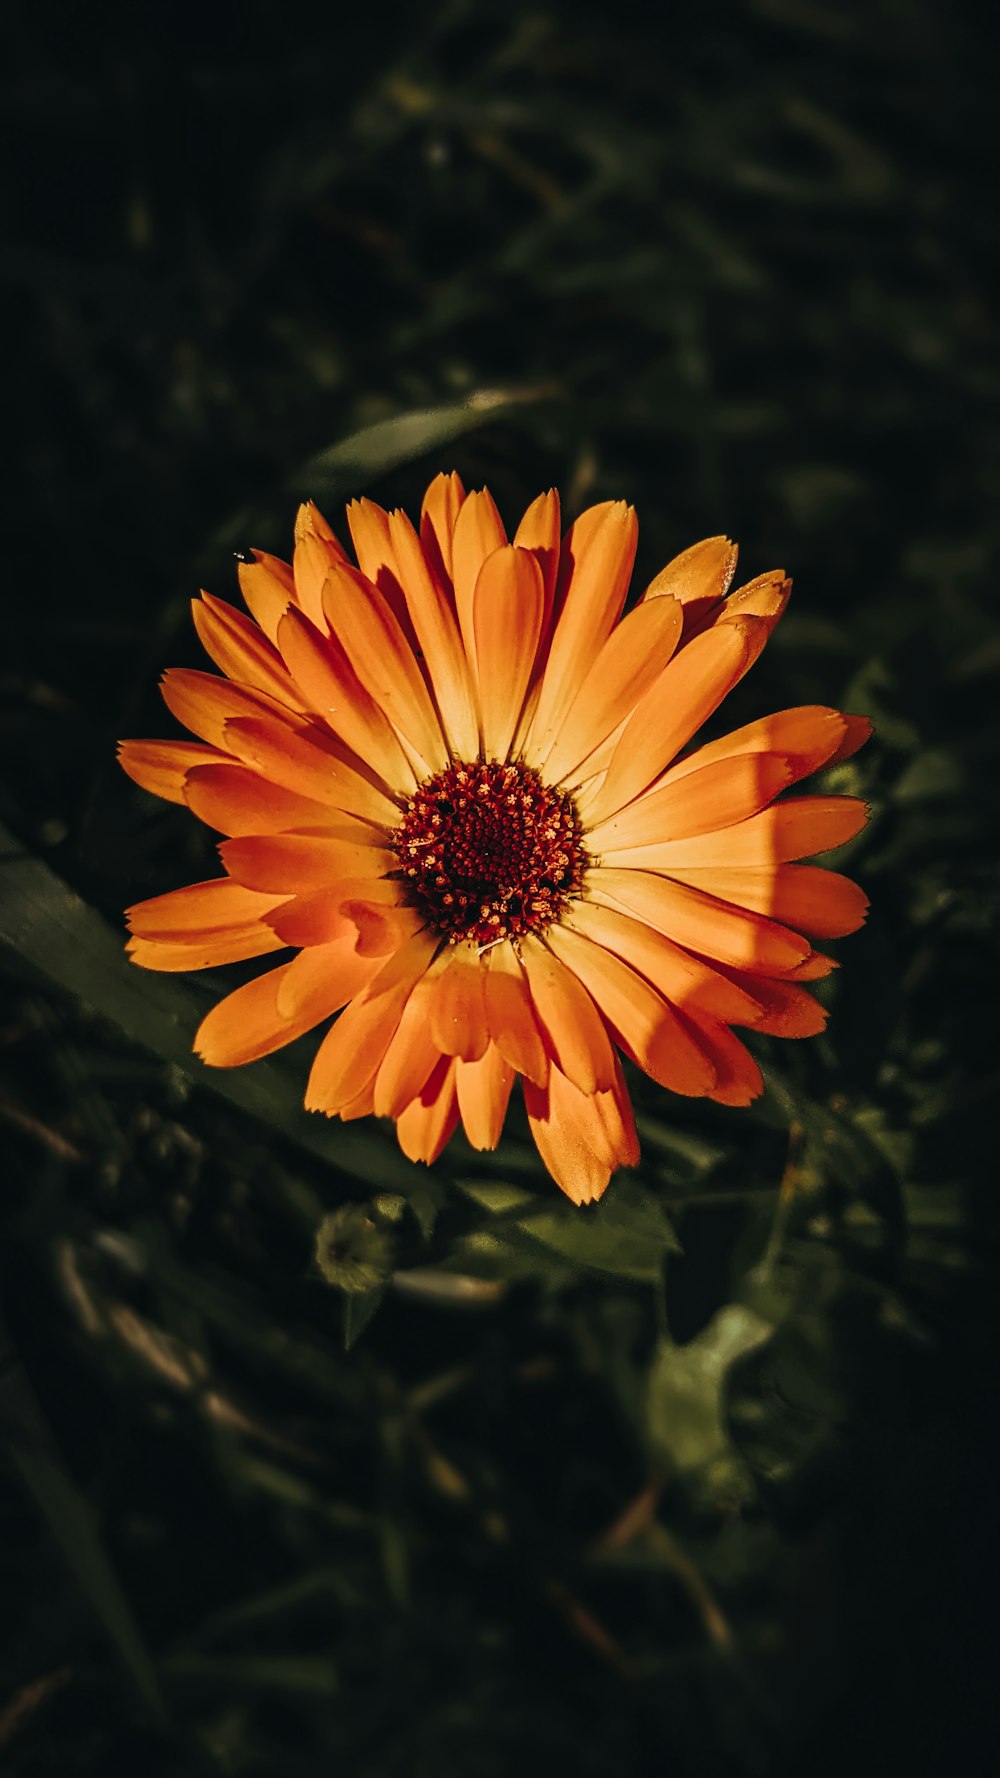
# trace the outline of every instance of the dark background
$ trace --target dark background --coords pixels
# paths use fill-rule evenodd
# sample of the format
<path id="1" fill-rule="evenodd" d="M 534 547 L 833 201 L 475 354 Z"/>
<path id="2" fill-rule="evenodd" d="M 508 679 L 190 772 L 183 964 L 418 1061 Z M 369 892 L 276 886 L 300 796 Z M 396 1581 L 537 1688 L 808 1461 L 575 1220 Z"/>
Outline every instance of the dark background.
<path id="1" fill-rule="evenodd" d="M 493 1775 L 558 1766 L 585 1773 L 937 1772 L 987 1760 L 996 1740 L 995 1417 L 998 694 L 995 67 L 974 12 L 939 0 L 662 6 L 468 3 L 311 11 L 206 2 L 203 6 L 18 6 L 0 26 L 9 218 L 2 286 L 6 451 L 0 718 L 2 777 L 0 1139 L 3 1145 L 0 1765 L 5 1774 Z M 674 1102 L 637 1082 L 646 1160 L 635 1184 L 613 1187 L 597 1221 L 567 1221 L 516 1120 L 492 1165 L 455 1145 L 431 1173 L 407 1167 L 378 1125 L 321 1131 L 293 1113 L 310 1047 L 231 1090 L 183 1063 L 210 980 L 176 1000 L 120 962 L 120 906 L 214 870 L 209 836 L 116 772 L 114 739 L 173 732 L 155 689 L 164 665 L 199 664 L 185 603 L 198 584 L 235 599 L 234 548 L 290 548 L 295 501 L 366 494 L 414 509 L 430 475 L 446 467 L 492 489 L 508 519 L 554 482 L 568 511 L 614 495 L 640 511 L 639 585 L 690 540 L 724 530 L 741 539 L 746 576 L 783 562 L 798 590 L 766 658 L 733 700 L 733 721 L 810 699 L 870 712 L 878 738 L 830 782 L 873 801 L 873 824 L 842 860 L 873 897 L 870 925 L 841 947 L 828 1037 L 761 1047 L 769 1094 L 747 1114 Z M 383 1228 L 399 1272 L 386 1292 L 350 1298 L 323 1283 L 311 1258 L 318 1216 L 351 1200 Z"/>

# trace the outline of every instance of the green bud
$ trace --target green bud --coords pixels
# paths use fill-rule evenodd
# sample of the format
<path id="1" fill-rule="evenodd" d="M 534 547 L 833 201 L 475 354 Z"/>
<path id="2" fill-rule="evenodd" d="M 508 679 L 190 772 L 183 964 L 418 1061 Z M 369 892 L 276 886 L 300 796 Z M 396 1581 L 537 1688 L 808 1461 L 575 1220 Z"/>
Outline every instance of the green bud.
<path id="1" fill-rule="evenodd" d="M 349 1294 L 368 1292 L 386 1282 L 393 1270 L 393 1248 L 389 1235 L 372 1220 L 364 1206 L 348 1203 L 325 1216 L 317 1229 L 315 1253 L 318 1268 L 328 1283 Z"/>

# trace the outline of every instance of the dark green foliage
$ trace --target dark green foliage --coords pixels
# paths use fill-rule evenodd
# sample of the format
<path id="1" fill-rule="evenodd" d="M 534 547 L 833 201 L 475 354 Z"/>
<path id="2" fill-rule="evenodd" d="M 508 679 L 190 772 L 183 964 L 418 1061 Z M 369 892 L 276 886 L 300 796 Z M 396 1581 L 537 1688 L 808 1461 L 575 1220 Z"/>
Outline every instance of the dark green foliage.
<path id="1" fill-rule="evenodd" d="M 0 1396 L 0 1767 L 14 1778 L 115 1774 L 500 1778 L 512 1771 L 688 1775 L 978 1770 L 995 1731 L 994 1471 L 986 1457 L 995 1383 L 998 817 L 996 562 L 1000 506 L 992 71 L 972 23 L 939 0 L 843 7 L 770 0 L 725 7 L 511 7 L 453 3 L 293 18 L 277 6 L 30 8 L 4 22 L 4 121 L 18 174 L 5 281 L 9 463 L 0 744 L 0 1140 L 3 1146 Z M 586 1212 L 563 1203 L 540 1169 L 518 1109 L 495 1157 L 455 1144 L 432 1171 L 411 1167 L 378 1124 L 326 1125 L 299 1110 L 312 1043 L 232 1075 L 199 1067 L 189 1040 L 218 983 L 138 975 L 122 958 L 122 905 L 215 871 L 210 835 L 128 783 L 113 763 L 116 737 L 171 733 L 155 684 L 164 665 L 201 664 L 185 611 L 197 584 L 234 599 L 233 549 L 290 547 L 295 502 L 365 494 L 414 508 L 430 475 L 449 467 L 492 489 L 507 517 L 555 482 L 568 508 L 625 495 L 641 514 L 638 584 L 700 535 L 737 535 L 747 576 L 783 562 L 797 590 L 769 651 L 724 711 L 727 727 L 781 705 L 817 700 L 872 714 L 878 739 L 827 781 L 872 801 L 870 829 L 836 858 L 871 894 L 870 924 L 839 948 L 828 1035 L 802 1044 L 758 1043 L 769 1090 L 747 1113 L 679 1100 L 635 1079 L 644 1164 Z M 352 1232 L 350 1292 L 323 1282 L 315 1240 L 331 1213 Z"/>

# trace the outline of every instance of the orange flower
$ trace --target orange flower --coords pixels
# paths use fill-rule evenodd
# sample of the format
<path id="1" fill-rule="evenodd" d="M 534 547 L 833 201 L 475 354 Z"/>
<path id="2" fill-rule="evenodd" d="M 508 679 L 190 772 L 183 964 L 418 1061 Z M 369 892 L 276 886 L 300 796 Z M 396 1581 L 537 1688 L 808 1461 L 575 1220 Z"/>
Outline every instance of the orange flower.
<path id="1" fill-rule="evenodd" d="M 142 902 L 130 911 L 132 960 L 150 969 L 185 971 L 293 949 L 296 955 L 224 998 L 201 1023 L 195 1047 L 207 1063 L 231 1067 L 264 1056 L 339 1013 L 318 1049 L 306 1090 L 306 1107 L 343 1118 L 392 1116 L 407 1156 L 434 1161 L 460 1121 L 475 1148 L 497 1146 L 515 1076 L 521 1075 L 528 1118 L 546 1167 L 576 1203 L 599 1198 L 615 1168 L 639 1159 L 620 1051 L 671 1091 L 744 1106 L 762 1089 L 760 1069 L 732 1027 L 792 1037 L 819 1032 L 826 1015 L 804 985 L 835 967 L 810 941 L 849 933 L 864 921 L 866 898 L 847 878 L 796 862 L 852 838 L 867 818 L 859 800 L 826 795 L 774 799 L 804 776 L 851 754 L 871 732 L 867 720 L 815 705 L 786 710 L 690 751 L 691 739 L 756 659 L 786 604 L 791 584 L 776 570 L 729 594 L 737 551 L 724 537 L 704 540 L 670 563 L 623 618 L 637 535 L 635 511 L 618 501 L 584 511 L 561 540 L 558 495 L 539 496 L 509 540 L 489 492 L 467 493 L 454 473 L 430 484 L 418 534 L 407 517 L 360 500 L 347 509 L 357 568 L 311 503 L 299 510 L 293 566 L 258 552 L 239 571 L 251 619 L 208 594 L 193 606 L 198 636 L 225 677 L 185 670 L 167 672 L 162 689 L 169 709 L 199 741 L 122 742 L 121 761 L 134 780 L 221 831 L 224 876 Z"/>

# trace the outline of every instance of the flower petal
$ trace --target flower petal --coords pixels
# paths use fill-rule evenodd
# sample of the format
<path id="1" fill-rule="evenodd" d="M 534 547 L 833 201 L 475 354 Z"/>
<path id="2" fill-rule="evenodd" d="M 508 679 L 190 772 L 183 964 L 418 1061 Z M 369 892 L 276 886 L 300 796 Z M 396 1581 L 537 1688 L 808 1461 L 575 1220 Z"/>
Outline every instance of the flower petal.
<path id="1" fill-rule="evenodd" d="M 691 1005 L 719 1019 L 752 1018 L 757 1006 L 751 995 L 736 987 L 730 980 L 650 926 L 610 908 L 578 900 L 564 915 L 564 924 L 570 931 L 578 932 L 629 964 L 678 1010 L 687 1010 Z"/>
<path id="2" fill-rule="evenodd" d="M 429 999 L 428 1015 L 431 1037 L 441 1052 L 470 1062 L 479 1059 L 485 1052 L 489 1039 L 484 996 L 485 971 L 475 945 L 465 943 L 444 948 L 428 975 Z"/>
<path id="3" fill-rule="evenodd" d="M 184 803 L 184 782 L 188 771 L 199 765 L 227 763 L 227 755 L 201 743 L 184 741 L 152 742 L 126 740 L 118 743 L 118 759 L 127 775 L 144 789 L 166 800 L 180 804 Z"/>
<path id="4" fill-rule="evenodd" d="M 399 1022 L 410 994 L 428 968 L 437 950 L 437 939 L 423 931 L 407 941 L 349 1005 L 322 1042 L 313 1064 L 306 1090 L 306 1108 L 334 1115 L 358 1095 L 373 1081 Z"/>
<path id="5" fill-rule="evenodd" d="M 184 786 L 184 799 L 197 817 L 207 825 L 229 836 L 277 833 L 287 829 L 317 827 L 337 822 L 337 810 L 267 781 L 254 770 L 244 765 L 211 765 L 190 770 Z"/>
<path id="6" fill-rule="evenodd" d="M 543 758 L 559 730 L 586 671 L 620 616 L 629 582 L 637 541 L 637 522 L 634 510 L 619 500 L 587 510 L 570 528 L 564 541 L 560 562 L 561 604 L 525 752 L 526 759 L 532 764 Z"/>
<path id="7" fill-rule="evenodd" d="M 294 582 L 291 569 L 280 559 L 254 549 L 252 562 L 238 562 L 238 577 L 242 596 L 254 620 L 270 642 L 275 644 L 278 624 L 295 599 Z"/>
<path id="8" fill-rule="evenodd" d="M 479 1151 L 495 1149 L 499 1142 L 515 1076 L 514 1071 L 495 1044 L 490 1043 L 482 1056 L 473 1062 L 459 1059 L 456 1071 L 456 1085 L 460 1117 L 470 1145 Z"/>
<path id="9" fill-rule="evenodd" d="M 141 901 L 127 910 L 126 917 L 131 931 L 138 937 L 162 940 L 189 940 L 257 922 L 281 904 L 282 896 L 253 891 L 226 876 L 190 885 Z"/>
<path id="10" fill-rule="evenodd" d="M 843 875 L 815 866 L 792 864 L 686 869 L 682 881 L 697 891 L 706 893 L 734 905 L 781 921 L 811 937 L 834 938 L 848 935 L 865 923 L 869 900 L 859 886 Z"/>
<path id="11" fill-rule="evenodd" d="M 171 669 L 164 674 L 160 688 L 167 707 L 181 724 L 213 746 L 226 750 L 225 724 L 233 718 L 266 716 L 292 727 L 301 722 L 301 711 L 280 703 L 263 693 L 253 691 L 213 674 L 191 669 Z"/>
<path id="12" fill-rule="evenodd" d="M 300 505 L 295 524 L 295 545 L 293 561 L 295 595 L 299 608 L 321 633 L 326 633 L 327 625 L 322 601 L 323 588 L 332 565 L 346 563 L 347 555 L 312 502 Z"/>
<path id="13" fill-rule="evenodd" d="M 521 940 L 521 953 L 537 1018 L 551 1056 L 568 1078 L 584 1092 L 609 1091 L 614 1073 L 613 1052 L 601 1014 L 590 995 L 573 970 L 536 937 L 528 936 Z M 551 944 L 555 933 L 554 927 L 547 936 Z"/>
<path id="14" fill-rule="evenodd" d="M 747 755 L 773 754 L 782 756 L 788 764 L 791 783 L 825 766 L 838 751 L 846 735 L 847 721 L 838 711 L 822 706 L 803 706 L 776 713 L 753 722 L 697 749 L 674 765 L 653 788 L 676 782 L 705 766 Z"/>
<path id="15" fill-rule="evenodd" d="M 474 758 L 478 750 L 479 736 L 473 678 L 456 619 L 445 590 L 431 572 L 412 523 L 402 510 L 390 514 L 390 538 L 413 627 L 428 670 L 445 733 L 459 757 Z"/>
<path id="16" fill-rule="evenodd" d="M 399 1022 L 375 1076 L 373 1107 L 376 1115 L 397 1118 L 422 1090 L 441 1060 L 441 1050 L 432 1037 L 428 1016 L 432 990 L 429 979 L 440 959 L 436 961 L 413 989 L 403 1009 Z"/>
<path id="17" fill-rule="evenodd" d="M 234 1067 L 248 1063 L 274 1052 L 302 1035 L 336 1008 L 333 1003 L 318 1010 L 314 1004 L 302 1007 L 294 1017 L 285 1016 L 280 1009 L 279 992 L 295 964 L 288 963 L 235 990 L 216 1005 L 202 1021 L 194 1041 L 195 1050 L 207 1064 L 218 1067 Z"/>
<path id="18" fill-rule="evenodd" d="M 346 567 L 333 570 L 324 592 L 324 607 L 331 629 L 342 644 L 359 679 L 401 735 L 411 742 L 431 773 L 444 768 L 449 760 L 440 725 L 412 649 L 385 598 L 360 575 Z"/>
<path id="19" fill-rule="evenodd" d="M 588 833 L 587 848 L 596 856 L 611 855 L 626 847 L 642 847 L 664 839 L 683 840 L 741 823 L 765 808 L 788 783 L 791 775 L 784 759 L 768 754 L 754 754 L 710 764 L 647 794 Z"/>
<path id="20" fill-rule="evenodd" d="M 607 774 L 596 793 L 584 793 L 579 800 L 582 815 L 593 826 L 627 804 L 655 779 L 714 711 L 744 672 L 751 653 L 751 639 L 745 628 L 735 624 L 717 628 L 695 639 L 675 655 L 637 704 L 614 753 Z"/>
<path id="21" fill-rule="evenodd" d="M 277 1007 L 282 1017 L 292 1020 L 309 1017 L 309 1028 L 338 1011 L 362 991 L 384 965 L 384 959 L 362 956 L 355 947 L 355 934 L 353 929 L 348 936 L 328 944 L 313 946 L 300 952 L 287 966 L 278 988 Z"/>
<path id="22" fill-rule="evenodd" d="M 586 988 L 623 1044 L 653 1079 L 677 1093 L 700 1097 L 711 1091 L 715 1080 L 713 1067 L 669 1004 L 638 974 L 604 947 L 561 925 L 552 928 L 546 938 L 553 951 Z"/>
<path id="23" fill-rule="evenodd" d="M 429 485 L 422 504 L 420 531 L 421 542 L 432 570 L 438 573 L 446 584 L 453 581 L 453 537 L 458 517 L 466 498 L 465 489 L 457 472 L 439 474 Z"/>
<path id="24" fill-rule="evenodd" d="M 479 665 L 483 747 L 486 758 L 504 761 L 508 755 L 532 674 L 541 632 L 544 598 L 541 570 L 532 553 L 509 545 L 493 553 L 483 565 L 476 584 L 473 607 L 476 660 Z"/>
<path id="25" fill-rule="evenodd" d="M 290 676 L 276 651 L 254 623 L 233 607 L 205 592 L 201 599 L 192 602 L 195 627 L 204 648 L 226 676 L 237 683 L 265 693 L 291 709 L 303 709 Z"/>
<path id="26" fill-rule="evenodd" d="M 561 1189 L 575 1204 L 588 1204 L 600 1198 L 616 1168 L 638 1164 L 639 1152 L 631 1106 L 618 1065 L 611 1090 L 598 1094 L 585 1094 L 577 1088 L 554 1066 L 542 1088 L 527 1080 L 524 1084 L 525 1105 L 533 1137 L 546 1167 Z"/>
<path id="27" fill-rule="evenodd" d="M 435 1070 L 419 1094 L 397 1118 L 397 1134 L 400 1146 L 410 1160 L 430 1164 L 438 1158 L 457 1126 L 458 1110 L 456 1087 L 456 1063 L 454 1059 L 442 1056 Z"/>
<path id="28" fill-rule="evenodd" d="M 286 664 L 308 701 L 334 733 L 378 774 L 392 790 L 411 794 L 417 781 L 395 732 L 370 693 L 363 687 L 337 638 L 319 634 L 314 626 L 296 610 L 290 610 L 279 625 L 278 644 Z"/>
<path id="29" fill-rule="evenodd" d="M 511 1066 L 537 1083 L 544 1083 L 548 1073 L 548 1058 L 524 971 L 511 943 L 506 941 L 489 948 L 485 955 L 487 966 L 485 993 L 487 1021 L 491 1039 Z"/>
<path id="30" fill-rule="evenodd" d="M 367 820 L 392 827 L 399 821 L 400 809 L 383 789 L 379 789 L 333 751 L 329 751 L 309 739 L 267 719 L 236 718 L 226 723 L 225 738 L 230 751 L 244 764 L 251 766 L 269 782 L 281 785 L 331 811 L 341 810 Z"/>
<path id="31" fill-rule="evenodd" d="M 688 871 L 714 866 L 756 866 L 776 864 L 824 852 L 844 844 L 861 830 L 868 818 L 868 807 L 856 798 L 811 796 L 785 800 L 733 826 L 709 834 L 638 847 L 610 848 L 603 854 L 602 862 L 619 866 L 630 865 L 669 872 Z"/>
<path id="32" fill-rule="evenodd" d="M 658 573 L 642 595 L 643 602 L 666 596 L 671 596 L 690 609 L 692 614 L 700 618 L 725 595 L 731 583 L 738 559 L 738 546 L 725 536 L 715 536 L 703 540 L 689 547 L 674 558 Z"/>
<path id="33" fill-rule="evenodd" d="M 476 667 L 476 646 L 473 615 L 474 594 L 479 575 L 487 558 L 507 544 L 506 532 L 494 502 L 486 489 L 468 494 L 458 515 L 454 530 L 452 567 L 457 618 L 467 658 Z"/>
<path id="34" fill-rule="evenodd" d="M 547 781 L 557 782 L 588 758 L 634 710 L 636 703 L 669 662 L 681 637 L 683 610 L 675 600 L 660 599 L 631 611 L 613 630 L 591 663 L 544 761 Z"/>
<path id="35" fill-rule="evenodd" d="M 266 926 L 258 922 L 244 927 L 236 927 L 186 940 L 164 940 L 133 937 L 128 942 L 126 948 L 132 962 L 149 970 L 174 973 L 193 971 L 240 962 L 284 948 L 281 940 Z"/>
<path id="36" fill-rule="evenodd" d="M 687 1008 L 684 1016 L 699 1044 L 711 1061 L 717 1078 L 709 1096 L 715 1102 L 734 1107 L 748 1106 L 763 1091 L 764 1081 L 758 1064 L 744 1044 L 726 1025 L 692 1008 Z"/>
<path id="37" fill-rule="evenodd" d="M 326 831 L 313 833 L 255 834 L 224 841 L 218 849 L 225 868 L 236 881 L 256 890 L 282 892 L 290 896 L 331 886 L 346 878 L 383 874 L 396 866 L 395 854 L 375 846 L 374 831 L 359 823 L 352 825 L 350 817 L 346 817 Z M 374 838 L 355 838 L 370 833 Z"/>
<path id="38" fill-rule="evenodd" d="M 604 906 L 617 906 L 688 949 L 736 967 L 787 974 L 805 960 L 809 953 L 808 941 L 779 924 L 721 900 L 691 884 L 641 870 L 602 868 L 587 873 L 586 891 Z"/>
<path id="39" fill-rule="evenodd" d="M 560 558 L 560 502 L 558 492 L 552 489 L 534 499 L 526 510 L 517 528 L 513 541 L 516 546 L 530 551 L 535 555 L 542 573 L 544 594 L 543 638 L 547 638 L 554 610 Z"/>

